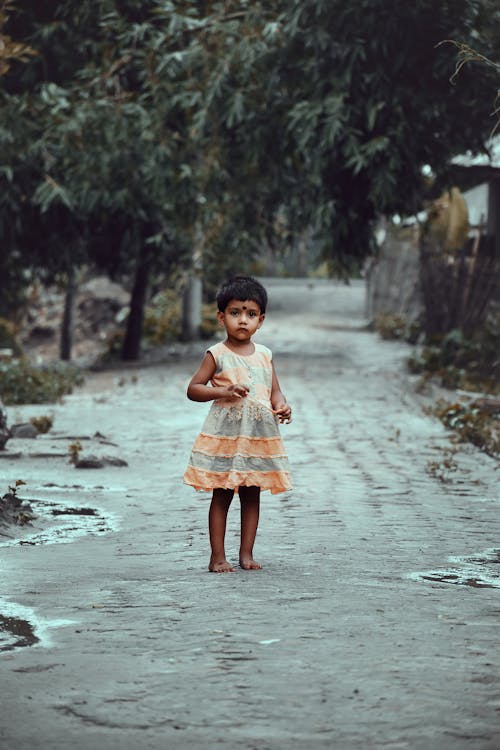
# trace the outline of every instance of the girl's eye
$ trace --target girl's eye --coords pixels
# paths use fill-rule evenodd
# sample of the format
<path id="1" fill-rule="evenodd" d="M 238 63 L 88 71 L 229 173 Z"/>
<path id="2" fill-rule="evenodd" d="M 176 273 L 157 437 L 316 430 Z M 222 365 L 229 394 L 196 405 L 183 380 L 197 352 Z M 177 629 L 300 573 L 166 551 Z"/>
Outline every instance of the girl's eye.
<path id="1" fill-rule="evenodd" d="M 249 317 L 256 317 L 256 313 L 253 311 L 249 311 Z"/>

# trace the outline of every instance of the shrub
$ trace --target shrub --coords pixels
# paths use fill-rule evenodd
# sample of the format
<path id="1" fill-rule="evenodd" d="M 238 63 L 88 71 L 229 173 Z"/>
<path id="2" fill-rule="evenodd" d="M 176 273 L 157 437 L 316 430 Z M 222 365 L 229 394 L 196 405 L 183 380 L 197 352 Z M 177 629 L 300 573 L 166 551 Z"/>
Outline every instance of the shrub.
<path id="1" fill-rule="evenodd" d="M 386 340 L 404 340 L 410 343 L 415 343 L 419 337 L 421 329 L 419 324 L 415 322 L 409 323 L 404 315 L 386 313 L 388 314 L 380 314 L 376 315 L 373 322 L 373 326 L 382 338 Z"/>
<path id="2" fill-rule="evenodd" d="M 22 353 L 21 347 L 17 339 L 16 334 L 15 326 L 10 322 L 4 318 L 0 318 L 0 349 L 10 349 L 14 356 L 20 356 Z"/>
<path id="3" fill-rule="evenodd" d="M 179 339 L 181 334 L 182 316 L 182 299 L 176 289 L 167 289 L 156 294 L 147 307 L 145 312 L 142 335 L 144 343 L 147 348 L 161 345 L 170 341 Z"/>
<path id="4" fill-rule="evenodd" d="M 72 392 L 73 387 L 82 384 L 84 380 L 81 370 L 70 365 L 60 364 L 43 367 L 35 367 L 22 358 L 4 363 L 0 363 L 0 397 L 6 405 L 50 403 L 55 402 L 64 395 Z"/>
<path id="5" fill-rule="evenodd" d="M 469 404 L 455 403 L 440 400 L 432 410 L 445 426 L 455 431 L 461 441 L 473 443 L 484 452 L 493 457 L 500 457 L 500 423 L 496 416 L 486 413 L 473 402 Z"/>
<path id="6" fill-rule="evenodd" d="M 408 361 L 410 372 L 423 374 L 428 377 L 437 377 L 444 388 L 461 388 L 467 390 L 479 390 L 494 394 L 500 392 L 500 357 L 499 353 L 500 331 L 500 320 L 491 319 L 483 330 L 472 339 L 466 339 L 459 330 L 454 330 L 414 354 Z"/>

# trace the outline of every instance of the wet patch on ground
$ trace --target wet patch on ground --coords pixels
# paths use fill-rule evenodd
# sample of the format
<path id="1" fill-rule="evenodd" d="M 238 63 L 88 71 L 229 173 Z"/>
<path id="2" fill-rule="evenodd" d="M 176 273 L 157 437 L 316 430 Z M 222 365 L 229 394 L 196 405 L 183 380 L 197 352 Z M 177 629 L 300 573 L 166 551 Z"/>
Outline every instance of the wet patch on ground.
<path id="1" fill-rule="evenodd" d="M 52 645 L 50 630 L 76 624 L 75 620 L 47 620 L 39 617 L 33 609 L 11 601 L 0 599 L 0 651 L 10 651 L 32 646 L 42 646 L 46 647 Z"/>
<path id="2" fill-rule="evenodd" d="M 29 621 L 16 617 L 0 615 L 0 652 L 12 650 L 16 648 L 34 645 L 40 639 L 34 634 L 34 629 Z"/>
<path id="3" fill-rule="evenodd" d="M 446 569 L 416 572 L 409 574 L 409 578 L 413 580 L 435 583 L 453 584 L 467 586 L 474 588 L 500 588 L 500 549 L 495 548 L 479 553 L 466 556 L 453 556 L 447 559 L 452 565 Z"/>
<path id="4" fill-rule="evenodd" d="M 109 534 L 118 529 L 118 522 L 115 515 L 100 508 L 85 504 L 79 505 L 68 505 L 54 500 L 28 499 L 28 503 L 33 512 L 33 519 L 22 526 L 13 525 L 7 528 L 2 528 L 0 535 L 0 547 L 5 547 L 21 545 L 35 545 L 61 543 L 67 543 L 86 535 Z"/>

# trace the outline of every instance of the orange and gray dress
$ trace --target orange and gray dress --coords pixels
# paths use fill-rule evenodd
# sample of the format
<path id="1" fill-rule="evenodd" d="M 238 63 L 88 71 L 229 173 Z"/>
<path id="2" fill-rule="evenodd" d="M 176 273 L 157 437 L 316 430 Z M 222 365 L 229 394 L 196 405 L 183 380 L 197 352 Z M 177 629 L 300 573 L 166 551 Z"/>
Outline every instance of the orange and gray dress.
<path id="1" fill-rule="evenodd" d="M 201 431 L 196 439 L 184 477 L 184 481 L 198 490 L 210 491 L 216 488 L 225 488 L 237 491 L 240 486 L 256 486 L 275 494 L 291 489 L 289 463 L 280 434 L 278 418 L 273 414 L 270 400 L 272 383 L 272 352 L 266 347 L 256 343 L 254 353 L 247 356 L 238 355 L 221 342 L 208 349 L 216 362 L 216 370 L 210 382 L 214 387 L 235 384 L 248 385 L 250 390 L 248 396 L 240 399 L 218 399 L 213 401 Z"/>

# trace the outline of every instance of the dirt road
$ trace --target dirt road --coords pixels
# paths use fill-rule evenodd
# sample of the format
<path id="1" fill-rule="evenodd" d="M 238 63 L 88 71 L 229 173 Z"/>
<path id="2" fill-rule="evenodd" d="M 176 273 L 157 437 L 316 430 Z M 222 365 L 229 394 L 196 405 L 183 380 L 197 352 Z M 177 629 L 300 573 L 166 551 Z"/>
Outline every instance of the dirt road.
<path id="1" fill-rule="evenodd" d="M 33 441 L 11 441 L 0 463 L 1 490 L 18 478 L 28 482 L 21 492 L 39 514 L 36 526 L 23 532 L 22 539 L 0 537 L 2 586 L 0 597 L 1 658 L 0 750 L 136 750 L 289 750 L 320 749 L 500 750 L 500 563 L 498 472 L 492 459 L 467 446 L 450 455 L 448 437 L 440 424 L 424 413 L 404 364 L 409 351 L 405 344 L 384 342 L 365 329 L 363 286 L 291 281 L 270 283 L 271 308 L 258 340 L 273 348 L 281 384 L 294 408 L 294 422 L 282 430 L 292 463 L 294 490 L 283 496 L 264 495 L 256 555 L 264 570 L 221 575 L 208 574 L 207 497 L 182 484 L 181 478 L 190 448 L 208 406 L 187 402 L 184 389 L 205 345 L 183 347 L 163 365 L 92 375 L 83 388 L 56 407 L 25 407 L 9 410 L 10 422 L 53 410 L 56 422 L 50 436 Z M 120 455 L 129 467 L 77 470 L 67 462 L 68 445 L 79 438 L 85 453 Z M 234 561 L 238 546 L 238 504 L 230 513 L 227 548 Z"/>

